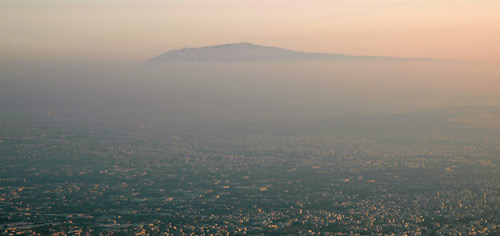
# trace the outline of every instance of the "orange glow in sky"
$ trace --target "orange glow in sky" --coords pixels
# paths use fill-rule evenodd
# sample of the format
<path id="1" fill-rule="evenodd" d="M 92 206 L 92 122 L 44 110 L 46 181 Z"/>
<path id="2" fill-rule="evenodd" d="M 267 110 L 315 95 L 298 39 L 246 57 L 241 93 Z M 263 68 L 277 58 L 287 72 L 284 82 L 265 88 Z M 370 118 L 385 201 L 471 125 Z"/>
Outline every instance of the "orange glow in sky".
<path id="1" fill-rule="evenodd" d="M 148 1 L 130 0 L 90 1 L 76 0 L 72 1 L 54 0 L 6 0 L 0 2 L 0 60 L 19 60 L 51 58 L 60 59 L 73 58 L 132 61 L 143 61 L 167 50 L 189 47 L 195 47 L 246 41 L 258 44 L 281 47 L 299 51 L 407 57 L 426 57 L 473 61 L 500 62 L 500 0 L 372 0 L 320 0 L 316 1 L 286 0 L 158 0 Z"/>

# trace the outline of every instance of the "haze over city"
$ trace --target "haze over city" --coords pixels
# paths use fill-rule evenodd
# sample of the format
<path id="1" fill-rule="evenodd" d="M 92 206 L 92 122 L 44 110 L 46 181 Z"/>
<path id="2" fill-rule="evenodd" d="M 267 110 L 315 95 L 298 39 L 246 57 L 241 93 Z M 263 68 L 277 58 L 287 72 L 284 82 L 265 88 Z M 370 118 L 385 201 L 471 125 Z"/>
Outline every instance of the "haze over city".
<path id="1" fill-rule="evenodd" d="M 491 0 L 369 0 L 302 1 L 298 0 L 212 0 L 151 0 L 88 0 L 3 0 L 0 7 L 0 235 L 475 235 L 500 235 L 500 50 L 500 2 Z"/>

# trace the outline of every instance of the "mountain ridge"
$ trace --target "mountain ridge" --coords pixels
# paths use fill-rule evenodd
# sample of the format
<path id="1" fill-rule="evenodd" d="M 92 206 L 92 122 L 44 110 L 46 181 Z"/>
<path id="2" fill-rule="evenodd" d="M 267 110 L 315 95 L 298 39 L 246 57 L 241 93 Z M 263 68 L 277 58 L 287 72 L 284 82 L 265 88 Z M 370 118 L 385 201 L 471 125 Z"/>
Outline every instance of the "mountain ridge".
<path id="1" fill-rule="evenodd" d="M 264 46 L 246 42 L 241 43 L 235 43 L 223 44 L 194 48 L 184 48 L 176 50 L 171 50 L 163 53 L 145 62 L 147 64 L 165 63 L 186 62 L 240 62 L 263 61 L 319 61 L 342 60 L 429 60 L 435 60 L 430 58 L 406 58 L 398 57 L 376 56 L 359 56 L 344 54 L 322 53 L 316 53 L 296 51 L 277 47 Z"/>

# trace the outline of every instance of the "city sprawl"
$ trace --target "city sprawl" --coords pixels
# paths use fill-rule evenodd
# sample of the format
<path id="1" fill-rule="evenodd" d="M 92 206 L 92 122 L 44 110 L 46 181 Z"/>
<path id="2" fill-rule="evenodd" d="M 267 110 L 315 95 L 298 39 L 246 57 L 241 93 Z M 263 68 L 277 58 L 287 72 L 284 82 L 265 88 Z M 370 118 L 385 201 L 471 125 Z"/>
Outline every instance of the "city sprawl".
<path id="1" fill-rule="evenodd" d="M 475 132 L 476 127 L 464 127 L 464 135 L 434 135 L 409 138 L 396 133 L 389 134 L 345 135 L 294 135 L 184 136 L 178 131 L 160 130 L 140 123 L 136 126 L 72 124 L 45 119 L 2 120 L 0 135 L 0 229 L 2 234 L 82 235 L 91 234 L 137 234 L 239 235 L 246 234 L 375 235 L 496 235 L 500 233 L 500 168 L 498 130 Z"/>

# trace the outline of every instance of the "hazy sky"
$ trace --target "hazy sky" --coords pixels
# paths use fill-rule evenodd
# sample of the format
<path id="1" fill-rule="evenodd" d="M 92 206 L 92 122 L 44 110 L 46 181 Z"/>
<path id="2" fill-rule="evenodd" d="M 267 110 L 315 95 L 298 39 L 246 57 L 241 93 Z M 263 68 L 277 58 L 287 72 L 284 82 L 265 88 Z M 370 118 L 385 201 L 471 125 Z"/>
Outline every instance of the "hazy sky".
<path id="1" fill-rule="evenodd" d="M 500 1 L 496 0 L 294 0 L 158 0 L 151 1 L 129 0 L 1 0 L 0 5 L 0 60 L 58 60 L 65 59 L 143 61 L 167 50 L 180 48 L 184 46 L 194 47 L 245 41 L 263 45 L 276 46 L 302 51 L 340 53 L 360 55 L 376 55 L 414 57 L 428 57 L 496 62 L 500 62 Z"/>

